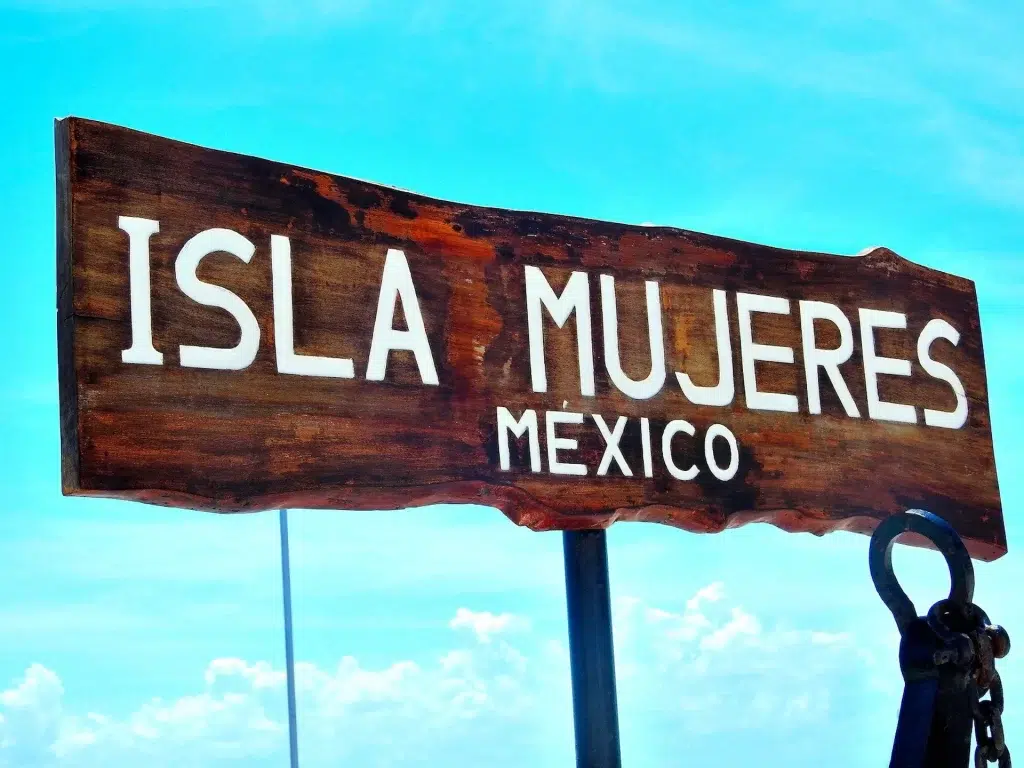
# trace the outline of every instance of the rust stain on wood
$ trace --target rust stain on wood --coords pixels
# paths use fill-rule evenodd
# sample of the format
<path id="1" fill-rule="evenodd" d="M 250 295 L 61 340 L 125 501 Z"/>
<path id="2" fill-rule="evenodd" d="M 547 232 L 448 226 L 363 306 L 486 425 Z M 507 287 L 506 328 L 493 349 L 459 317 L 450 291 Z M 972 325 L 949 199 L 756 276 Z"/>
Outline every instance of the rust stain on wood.
<path id="1" fill-rule="evenodd" d="M 63 489 L 65 494 L 105 496 L 222 512 L 292 507 L 375 509 L 469 501 L 499 508 L 514 522 L 538 530 L 604 527 L 617 520 L 653 521 L 703 533 L 755 522 L 819 534 L 839 529 L 869 533 L 883 516 L 915 506 L 933 511 L 955 524 L 974 556 L 992 560 L 1007 551 L 992 445 L 982 341 L 973 282 L 914 264 L 883 247 L 852 257 L 777 249 L 673 228 L 636 226 L 451 203 L 326 173 L 180 143 L 110 125 L 72 118 L 56 122 L 58 331 Z M 194 277 L 233 292 L 256 316 L 260 340 L 253 359 L 237 371 L 182 366 L 182 345 L 228 348 L 240 342 L 240 324 L 230 311 L 190 300 L 180 288 L 175 267 L 186 241 L 213 227 L 233 231 L 254 245 L 250 262 L 216 251 L 201 258 Z M 388 250 L 399 252 L 411 275 L 437 385 L 428 384 L 412 351 L 390 351 L 383 381 L 368 380 L 366 370 Z M 821 413 L 811 413 L 801 302 L 828 302 L 848 320 L 853 352 L 836 367 L 858 413 L 852 416 L 825 367 L 813 368 Z M 353 378 L 281 373 L 276 338 L 271 236 L 289 238 L 294 353 L 352 360 Z M 133 341 L 129 239 L 119 216 L 159 222 L 148 243 L 152 340 L 163 364 L 122 362 Z M 540 305 L 547 388 L 535 386 L 525 271 L 535 266 L 555 296 L 580 272 L 589 296 L 560 328 Z M 861 309 L 888 311 L 905 317 L 905 327 L 872 330 L 875 357 L 909 361 L 910 375 L 878 374 L 878 400 L 912 407 L 913 423 L 878 416 L 870 405 Z M 622 375 L 637 383 L 653 371 L 646 283 L 657 283 L 666 376 L 651 397 L 630 397 L 613 379 L 609 348 L 618 348 Z M 697 404 L 686 396 L 675 374 L 684 372 L 697 387 L 713 387 L 721 378 L 712 292 L 725 291 L 733 396 L 723 405 Z M 955 383 L 926 365 L 917 342 L 932 321 L 944 321 L 960 338 L 933 338 L 924 351 L 962 383 L 967 417 L 958 429 L 925 424 L 924 411 L 949 414 L 959 409 Z M 739 294 L 774 297 L 788 307 L 788 315 L 759 309 L 748 316 L 752 343 L 791 350 L 792 360 L 744 360 Z M 589 310 L 594 393 L 584 393 L 578 347 L 580 311 Z M 529 438 L 499 428 L 498 409 L 537 417 L 537 456 Z M 760 391 L 796 397 L 796 411 L 752 406 L 748 366 Z M 602 276 L 614 277 L 617 347 L 605 338 Z M 836 349 L 843 339 L 838 324 L 811 320 L 818 350 Z M 557 449 L 556 459 L 583 466 L 586 475 L 555 474 L 548 433 L 578 444 Z M 413 331 L 405 302 L 398 301 L 393 329 Z M 611 431 L 625 417 L 613 457 L 596 417 Z M 564 413 L 582 414 L 583 424 L 559 420 Z M 664 450 L 664 430 L 677 431 Z"/>

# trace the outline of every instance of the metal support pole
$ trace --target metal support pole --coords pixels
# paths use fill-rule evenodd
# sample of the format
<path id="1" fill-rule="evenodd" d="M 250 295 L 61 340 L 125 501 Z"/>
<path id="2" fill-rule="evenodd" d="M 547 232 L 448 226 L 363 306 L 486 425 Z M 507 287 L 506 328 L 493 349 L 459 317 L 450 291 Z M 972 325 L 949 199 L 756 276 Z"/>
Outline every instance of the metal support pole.
<path id="1" fill-rule="evenodd" d="M 563 539 L 570 656 L 577 763 L 577 768 L 621 768 L 614 662 L 606 535 L 604 530 L 591 531 L 564 531 Z"/>
<path id="2" fill-rule="evenodd" d="M 287 510 L 283 509 L 279 511 L 282 572 L 282 584 L 284 615 L 287 695 L 289 730 L 290 768 L 299 768 L 298 751 L 296 704 L 292 623 L 290 569 Z"/>

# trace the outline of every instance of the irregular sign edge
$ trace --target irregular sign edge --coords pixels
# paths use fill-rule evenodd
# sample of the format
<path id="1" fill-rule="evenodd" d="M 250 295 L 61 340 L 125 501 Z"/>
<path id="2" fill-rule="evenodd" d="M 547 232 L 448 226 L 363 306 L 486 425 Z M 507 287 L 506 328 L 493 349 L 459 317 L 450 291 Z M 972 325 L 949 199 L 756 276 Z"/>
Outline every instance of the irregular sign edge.
<path id="1" fill-rule="evenodd" d="M 497 509 L 515 524 L 538 532 L 606 529 L 616 522 L 655 522 L 692 533 L 716 533 L 754 523 L 766 523 L 789 533 L 808 533 L 818 536 L 837 531 L 848 531 L 869 535 L 887 515 L 858 514 L 833 520 L 796 509 L 740 510 L 719 517 L 705 512 L 656 503 L 577 515 L 557 511 L 539 501 L 528 492 L 515 486 L 479 480 L 462 480 L 427 485 L 375 488 L 345 487 L 264 495 L 241 501 L 234 499 L 216 499 L 186 492 L 138 489 L 126 490 L 77 490 L 73 495 L 127 500 L 160 506 L 182 507 L 207 513 L 238 514 L 268 511 L 285 508 L 326 509 L 341 511 L 390 511 L 444 504 L 453 505 L 473 504 Z M 1006 554 L 1006 547 L 996 542 L 966 537 L 964 541 L 972 557 L 984 561 L 992 561 Z M 908 541 L 912 546 L 931 548 L 926 539 Z"/>
<path id="2" fill-rule="evenodd" d="M 80 432 L 77 375 L 74 342 L 76 327 L 74 308 L 73 222 L 74 208 L 72 196 L 74 139 L 75 120 L 69 118 L 54 121 L 54 134 L 56 185 L 56 251 L 58 378 L 61 457 L 61 481 L 64 494 L 80 487 Z"/>
<path id="3" fill-rule="evenodd" d="M 978 326 L 977 331 L 981 381 L 987 418 L 986 429 L 991 450 L 992 464 L 992 475 L 999 507 L 999 539 L 1002 543 L 1002 550 L 991 559 L 996 559 L 1008 552 L 1008 540 L 1006 532 L 1006 521 L 999 482 L 998 463 L 996 459 L 995 440 L 992 424 L 991 400 L 989 396 L 988 371 L 986 362 L 980 305 L 978 301 L 976 285 L 971 281 L 970 290 L 977 313 Z"/>

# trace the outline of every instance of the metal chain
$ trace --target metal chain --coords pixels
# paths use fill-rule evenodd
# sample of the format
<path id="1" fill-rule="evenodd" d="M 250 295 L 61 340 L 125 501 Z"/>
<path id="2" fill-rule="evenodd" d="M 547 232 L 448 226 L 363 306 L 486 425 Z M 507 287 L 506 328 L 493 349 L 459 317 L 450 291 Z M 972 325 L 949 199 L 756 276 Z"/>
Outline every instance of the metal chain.
<path id="1" fill-rule="evenodd" d="M 1002 715 L 1004 708 L 1004 694 L 1001 679 L 995 667 L 995 660 L 1006 656 L 1010 647 L 1009 636 L 1001 626 L 991 624 L 986 613 L 971 602 L 967 612 L 974 617 L 975 628 L 967 634 L 973 647 L 974 668 L 968 679 L 968 688 L 976 738 L 974 761 L 975 768 L 987 768 L 987 764 L 998 763 L 998 768 L 1012 768 L 1010 752 L 1005 743 Z M 989 698 L 981 698 L 987 694 Z"/>

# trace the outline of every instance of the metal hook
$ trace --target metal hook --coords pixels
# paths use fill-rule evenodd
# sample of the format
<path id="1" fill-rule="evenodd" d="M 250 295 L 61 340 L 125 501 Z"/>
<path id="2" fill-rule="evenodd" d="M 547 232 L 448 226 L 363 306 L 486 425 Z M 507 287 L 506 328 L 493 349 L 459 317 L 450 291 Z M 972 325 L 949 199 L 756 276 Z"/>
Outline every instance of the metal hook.
<path id="1" fill-rule="evenodd" d="M 905 533 L 910 532 L 922 535 L 929 539 L 944 556 L 950 573 L 951 585 L 948 601 L 964 610 L 973 602 L 974 574 L 972 562 L 966 548 L 953 528 L 941 518 L 929 512 L 915 509 L 890 516 L 879 524 L 872 535 L 869 547 L 869 567 L 873 583 L 881 599 L 891 612 L 902 636 L 918 615 L 913 603 L 901 587 L 895 575 L 892 564 L 892 548 L 896 538 Z"/>

